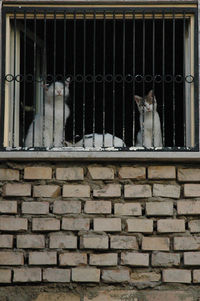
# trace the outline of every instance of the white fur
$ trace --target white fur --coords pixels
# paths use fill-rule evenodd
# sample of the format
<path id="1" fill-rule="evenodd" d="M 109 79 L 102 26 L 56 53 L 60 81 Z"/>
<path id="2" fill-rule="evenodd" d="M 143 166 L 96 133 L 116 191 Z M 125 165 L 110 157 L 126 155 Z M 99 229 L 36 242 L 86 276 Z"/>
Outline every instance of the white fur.
<path id="1" fill-rule="evenodd" d="M 134 97 L 138 107 L 138 109 L 140 113 L 140 129 L 137 135 L 137 137 L 136 146 L 153 147 L 162 147 L 162 136 L 160 120 L 159 115 L 157 111 L 157 104 L 155 96 L 153 96 L 153 94 L 152 89 L 148 94 L 143 100 L 142 97 L 135 95 Z M 146 100 L 150 100 L 155 103 L 150 103 Z M 153 125 L 153 121 L 154 123 L 154 128 Z M 143 135 L 143 140 L 142 137 L 142 133 Z M 142 130 L 143 127 L 143 132 Z"/>
<path id="2" fill-rule="evenodd" d="M 63 144 L 63 103 L 64 87 L 63 83 L 55 82 L 55 123 L 54 142 L 53 146 L 53 105 L 54 85 L 52 84 L 48 87 L 46 87 L 45 108 L 45 117 L 44 119 L 45 123 L 45 127 L 43 132 L 43 114 L 38 113 L 35 117 L 35 122 L 34 143 L 34 147 L 43 147 L 43 136 L 44 138 L 44 147 L 50 147 L 54 146 L 57 147 L 61 147 Z M 33 147 L 33 121 L 29 128 L 25 141 L 25 147 Z M 69 77 L 65 83 L 65 97 L 67 98 L 69 95 L 69 84 L 70 80 Z M 65 103 L 65 123 L 70 114 L 69 106 Z"/>
<path id="3" fill-rule="evenodd" d="M 95 133 L 94 135 L 94 139 L 95 147 L 103 147 L 103 134 L 99 134 Z M 107 147 L 113 147 L 113 135 L 106 133 L 104 136 L 104 146 Z M 85 147 L 93 147 L 93 134 L 87 134 L 89 135 L 85 135 Z M 122 139 L 119 138 L 115 136 L 114 137 L 114 147 L 121 147 L 125 146 Z M 76 147 L 82 147 L 83 145 L 83 139 L 82 139 L 76 143 L 75 146 Z"/>

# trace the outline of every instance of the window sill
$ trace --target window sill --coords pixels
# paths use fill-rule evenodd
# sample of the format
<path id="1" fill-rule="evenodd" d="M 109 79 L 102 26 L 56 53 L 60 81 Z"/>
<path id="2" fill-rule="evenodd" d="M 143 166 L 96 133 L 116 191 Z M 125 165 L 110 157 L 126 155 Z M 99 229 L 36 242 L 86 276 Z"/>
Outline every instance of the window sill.
<path id="1" fill-rule="evenodd" d="M 59 160 L 70 161 L 74 160 L 87 161 L 94 161 L 98 160 L 105 161 L 146 161 L 144 162 L 151 161 L 162 161 L 171 162 L 175 161 L 182 162 L 188 161 L 189 162 L 196 161 L 200 161 L 200 152 L 158 152 L 160 151 L 152 152 L 140 152 L 122 151 L 118 152 L 98 151 L 94 151 L 90 152 L 86 151 L 51 151 L 8 151 L 9 152 L 3 151 L 5 152 L 0 152 L 0 160 L 32 160 L 30 161 L 39 160 L 55 160 L 55 161 Z"/>

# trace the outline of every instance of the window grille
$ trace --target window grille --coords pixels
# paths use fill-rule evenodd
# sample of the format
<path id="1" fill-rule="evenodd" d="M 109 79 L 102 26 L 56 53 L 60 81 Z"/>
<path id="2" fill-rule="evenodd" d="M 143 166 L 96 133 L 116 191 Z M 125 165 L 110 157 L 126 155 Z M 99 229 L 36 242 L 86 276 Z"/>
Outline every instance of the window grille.
<path id="1" fill-rule="evenodd" d="M 197 38 L 197 11 L 192 8 L 166 8 L 98 7 L 94 8 L 74 7 L 57 8 L 35 7 L 3 7 L 3 45 L 1 123 L 1 133 L 0 142 L 1 149 L 8 150 L 16 149 L 25 150 L 49 150 L 53 149 L 68 150 L 165 150 L 198 150 L 198 71 Z M 144 98 L 147 94 L 152 101 L 153 112 L 148 113 L 152 122 L 146 124 L 146 110 Z M 155 115 L 156 106 L 160 121 L 161 135 L 161 143 L 157 143 Z M 53 92 L 52 97 L 49 128 L 46 104 L 50 87 Z M 56 81 L 64 89 L 59 99 L 62 99 L 58 115 Z M 147 128 L 150 134 L 150 142 L 146 144 Z M 140 114 L 137 104 L 140 99 Z M 140 143 L 138 143 L 138 132 L 140 132 Z M 66 103 L 70 111 L 66 111 Z M 50 131 L 52 135 L 47 139 Z M 28 134 L 30 139 L 27 144 Z M 36 135 L 40 136 L 39 142 Z"/>

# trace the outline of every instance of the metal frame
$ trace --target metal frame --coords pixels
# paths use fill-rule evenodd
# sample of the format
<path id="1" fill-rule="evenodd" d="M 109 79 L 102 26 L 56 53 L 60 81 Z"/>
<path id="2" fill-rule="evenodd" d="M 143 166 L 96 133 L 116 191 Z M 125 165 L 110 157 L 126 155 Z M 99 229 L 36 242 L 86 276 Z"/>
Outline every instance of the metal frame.
<path id="1" fill-rule="evenodd" d="M 5 73 L 5 53 L 6 31 L 6 15 L 10 13 L 15 14 L 26 12 L 26 17 L 29 13 L 36 14 L 42 13 L 40 14 L 47 16 L 47 13 L 54 14 L 54 21 L 55 19 L 55 14 L 63 14 L 63 20 L 66 20 L 66 11 L 75 15 L 78 13 L 85 15 L 92 12 L 96 19 L 96 14 L 100 13 L 104 14 L 111 13 L 121 13 L 123 17 L 123 20 L 125 20 L 125 16 L 130 10 L 133 15 L 138 14 L 145 14 L 149 13 L 154 15 L 159 14 L 164 15 L 164 13 L 177 14 L 190 14 L 194 15 L 194 88 L 194 96 L 195 118 L 194 122 L 195 124 L 195 147 L 164 147 L 161 149 L 152 148 L 152 151 L 199 151 L 199 114 L 198 105 L 199 107 L 198 91 L 199 87 L 198 82 L 198 17 L 197 9 L 188 7 L 184 8 L 171 7 L 173 8 L 166 7 L 162 8 L 158 7 L 154 3 L 154 7 L 141 8 L 128 6 L 124 7 L 122 6 L 118 7 L 114 6 L 98 7 L 79 7 L 75 6 L 69 7 L 43 7 L 39 6 L 27 7 L 3 7 L 2 12 L 2 67 L 1 100 L 0 109 L 1 114 L 0 119 L 0 132 L 4 133 L 4 119 L 5 97 L 5 87 L 4 83 Z M 148 151 L 144 148 L 136 148 L 133 147 L 129 148 L 118 148 L 117 151 Z M 0 149 L 4 151 L 13 150 L 17 150 L 14 148 L 3 148 L 3 136 L 0 134 Z M 72 148 L 71 151 L 98 151 L 95 149 L 80 149 L 82 150 Z M 123 34 L 123 59 L 125 59 L 125 37 Z M 123 138 L 125 134 L 124 119 L 125 117 L 124 112 L 124 102 L 123 105 Z M 105 106 L 105 82 L 103 85 L 103 105 Z M 61 151 L 70 151 L 70 148 L 62 148 Z M 124 79 L 123 80 L 123 96 L 125 92 Z M 39 149 L 35 148 L 34 151 L 42 150 L 46 151 L 46 149 Z M 27 151 L 22 148 L 18 148 L 19 151 Z M 95 70 L 95 60 L 93 63 L 93 70 Z M 55 59 L 54 61 L 54 76 L 55 74 Z M 85 116 L 83 119 L 83 128 L 85 121 Z M 93 129 L 95 129 L 95 124 L 93 120 Z M 104 36 L 104 49 L 105 47 L 105 34 Z M 173 107 L 175 99 L 173 94 Z M 83 93 L 85 98 L 85 88 L 84 89 Z M 153 43 L 153 47 L 155 47 L 155 40 Z M 72 103 L 75 109 L 75 102 Z M 76 22 L 74 18 L 74 27 Z M 84 48 L 84 57 L 85 55 L 85 46 Z M 104 52 L 104 61 L 105 59 L 105 50 Z M 155 80 L 153 80 L 153 85 L 155 84 Z M 74 86 L 74 95 L 75 93 L 75 84 Z M 115 43 L 114 37 L 112 42 Z M 104 25 L 106 19 L 104 17 Z M 95 44 L 93 50 L 95 52 Z M 125 28 L 125 21 L 124 22 L 123 21 L 124 26 Z M 34 50 L 34 57 L 36 54 Z M 74 117 L 74 124 L 75 122 L 75 115 Z M 34 67 L 34 73 L 35 71 L 35 65 Z M 34 88 L 34 94 L 35 92 L 35 86 Z M 55 117 L 53 123 L 55 123 Z M 175 142 L 175 137 L 173 139 Z M 54 53 L 55 55 L 55 48 Z M 105 76 L 105 69 L 104 74 Z M 174 94 L 174 87 L 173 92 Z M 105 107 L 104 111 L 105 114 Z M 103 145 L 104 147 L 104 140 Z"/>

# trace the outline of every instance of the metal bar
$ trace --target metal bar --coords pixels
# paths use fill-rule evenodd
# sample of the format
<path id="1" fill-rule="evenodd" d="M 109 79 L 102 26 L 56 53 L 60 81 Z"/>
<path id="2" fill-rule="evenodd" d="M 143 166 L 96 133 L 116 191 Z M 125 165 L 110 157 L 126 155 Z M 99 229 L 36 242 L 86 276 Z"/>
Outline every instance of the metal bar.
<path id="1" fill-rule="evenodd" d="M 186 90 L 185 81 L 185 62 L 186 64 L 185 59 L 185 46 L 186 30 L 186 26 L 185 13 L 184 11 L 183 18 L 183 123 L 184 139 L 184 147 L 186 147 L 186 97 L 185 88 Z"/>
<path id="2" fill-rule="evenodd" d="M 153 28 L 152 45 L 152 65 L 153 81 L 153 91 L 152 95 L 153 99 L 153 104 L 152 121 L 152 145 L 154 148 L 155 144 L 155 134 L 154 119 L 155 115 L 154 110 L 154 102 L 155 94 L 154 96 L 155 90 L 155 16 L 153 12 Z"/>
<path id="3" fill-rule="evenodd" d="M 114 12 L 113 19 L 113 139 L 112 144 L 113 142 L 113 148 L 115 145 L 114 146 L 115 129 L 115 95 L 116 97 L 115 92 L 115 78 L 116 72 L 115 68 L 116 52 L 116 23 L 115 14 Z"/>
<path id="4" fill-rule="evenodd" d="M 163 37 L 162 44 L 162 54 L 163 52 L 162 59 L 162 79 L 163 77 L 162 86 L 162 131 L 163 147 L 165 146 L 165 79 L 164 81 L 165 75 L 165 12 L 163 12 L 162 32 Z"/>
<path id="5" fill-rule="evenodd" d="M 95 87 L 96 83 L 95 78 L 96 62 L 96 12 L 94 12 L 94 16 L 93 29 L 93 147 L 95 147 L 95 118 L 96 110 L 95 93 Z"/>
<path id="6" fill-rule="evenodd" d="M 85 149 L 85 114 L 86 98 L 86 83 L 85 79 L 86 75 L 86 22 L 85 13 L 84 11 L 83 32 L 83 40 L 84 38 L 83 45 L 83 126 L 83 146 Z"/>
<path id="7" fill-rule="evenodd" d="M 13 69 L 14 80 L 13 81 L 13 112 L 12 112 L 13 114 L 12 119 L 13 117 L 12 130 L 12 146 L 14 149 L 15 143 L 15 106 L 16 90 L 16 79 L 15 81 L 16 73 L 16 12 L 14 12 L 14 50 L 13 48 L 14 53 L 14 57 L 13 64 L 14 64 Z"/>
<path id="8" fill-rule="evenodd" d="M 24 78 L 23 83 L 23 104 L 22 121 L 22 145 L 24 148 L 25 144 L 25 109 L 26 89 L 26 33 L 27 29 L 26 18 L 26 13 L 24 10 L 24 46 L 23 44 L 24 50 L 24 59 L 23 63 L 24 71 L 23 69 L 24 73 L 23 78 Z"/>
<path id="9" fill-rule="evenodd" d="M 46 11 L 44 14 L 44 51 L 43 55 L 44 63 L 44 75 L 43 73 L 44 79 L 44 85 L 43 102 L 43 123 L 42 127 L 43 125 L 42 132 L 42 145 L 44 148 L 45 144 L 45 105 L 46 97 L 45 97 L 46 79 L 47 74 L 46 73 L 47 69 L 46 71 L 47 65 L 46 67 L 47 58 L 46 43 L 47 45 L 46 36 L 46 31 L 47 33 L 46 24 L 47 26 L 46 21 Z"/>
<path id="10" fill-rule="evenodd" d="M 5 44 L 6 46 L 6 14 L 3 8 L 2 13 L 2 30 L 1 35 L 2 33 L 1 50 L 2 57 L 1 62 L 1 81 L 0 85 L 1 89 L 1 93 L 0 110 L 0 134 L 1 132 L 0 139 L 0 147 L 3 148 L 4 146 L 4 123 L 5 105 L 5 68 L 6 60 L 5 62 L 6 53 L 6 49 L 7 51 Z"/>
<path id="11" fill-rule="evenodd" d="M 123 129 L 122 127 L 123 147 L 125 144 L 125 113 L 125 50 L 126 52 L 125 43 L 126 37 L 125 16 L 125 12 L 123 12 L 123 52 L 122 56 L 123 64 L 123 74 L 122 91 L 122 102 L 123 100 L 122 116 L 123 120 L 122 121 L 123 125 L 122 123 Z"/>
<path id="12" fill-rule="evenodd" d="M 73 86 L 73 146 L 75 146 L 76 127 L 76 122 L 75 107 L 76 91 L 76 14 L 74 11 L 74 19 L 73 26 L 74 30 L 73 37 L 73 56 L 74 54 L 73 74 L 74 79 Z"/>
<path id="13" fill-rule="evenodd" d="M 143 41 L 142 45 L 143 49 L 142 49 L 143 65 L 143 85 L 142 90 L 143 88 L 143 93 L 142 97 L 144 98 L 145 94 L 145 82 L 144 78 L 145 72 L 145 13 L 143 10 L 143 26 L 142 33 L 143 31 L 142 37 L 142 41 Z M 141 128 L 142 134 L 142 146 L 144 146 L 144 105 L 142 108 L 142 130 Z"/>
<path id="14" fill-rule="evenodd" d="M 56 74 L 56 43 L 57 39 L 56 32 L 56 11 L 54 11 L 54 42 L 53 59 L 53 72 L 54 76 L 53 89 L 54 90 L 53 95 L 53 140 L 52 142 L 54 148 L 55 145 L 55 90 Z"/>
<path id="15" fill-rule="evenodd" d="M 63 41 L 64 39 L 63 55 L 63 64 L 64 62 L 63 71 L 63 83 L 64 87 L 63 104 L 63 133 L 62 137 L 63 135 L 62 141 L 63 139 L 63 144 L 64 146 L 65 136 L 65 89 L 66 85 L 65 85 L 66 69 L 66 51 L 67 53 L 66 44 L 66 11 L 64 11 L 64 36 Z"/>
<path id="16" fill-rule="evenodd" d="M 104 12 L 103 29 L 103 145 L 101 146 L 105 147 L 105 72 L 106 56 L 106 23 L 105 10 Z"/>
<path id="17" fill-rule="evenodd" d="M 135 48 L 136 44 L 135 35 L 135 11 L 133 11 L 133 40 L 132 44 L 133 52 L 133 98 L 132 102 L 133 106 L 133 134 L 132 132 L 133 136 L 133 146 L 135 146 L 135 116 L 136 118 L 135 113 L 135 102 L 134 98 L 135 92 L 135 54 L 136 56 Z"/>
<path id="18" fill-rule="evenodd" d="M 194 96 L 195 102 L 194 104 L 196 109 L 195 110 L 195 150 L 199 151 L 199 109 L 199 67 L 198 48 L 199 43 L 198 30 L 198 13 L 196 9 L 194 16 L 194 33 L 195 37 L 194 42 Z"/>
<path id="19" fill-rule="evenodd" d="M 172 94 L 173 102 L 173 147 L 175 147 L 176 143 L 176 135 L 175 130 L 176 132 L 175 119 L 175 41 L 176 43 L 175 36 L 175 14 L 173 10 L 173 38 L 172 36 L 173 40 L 173 90 Z"/>
<path id="20" fill-rule="evenodd" d="M 33 148 L 35 145 L 35 123 L 36 107 L 36 46 L 37 48 L 36 39 L 36 11 L 34 11 L 34 60 L 33 65 L 34 63 L 33 70 L 33 115 L 34 113 L 33 120 L 33 128 L 32 143 Z"/>

